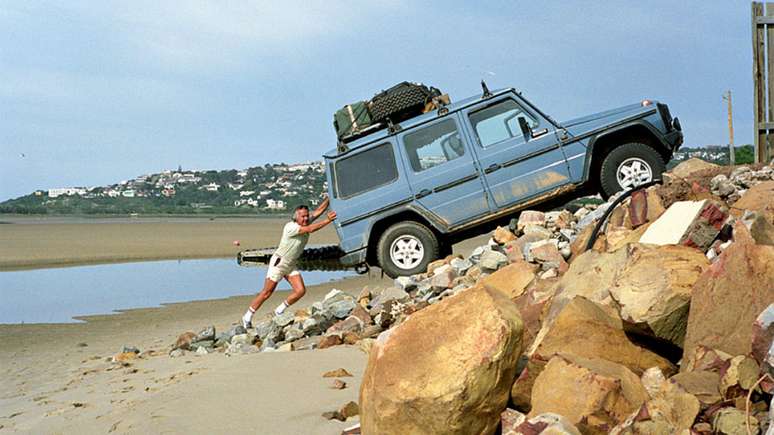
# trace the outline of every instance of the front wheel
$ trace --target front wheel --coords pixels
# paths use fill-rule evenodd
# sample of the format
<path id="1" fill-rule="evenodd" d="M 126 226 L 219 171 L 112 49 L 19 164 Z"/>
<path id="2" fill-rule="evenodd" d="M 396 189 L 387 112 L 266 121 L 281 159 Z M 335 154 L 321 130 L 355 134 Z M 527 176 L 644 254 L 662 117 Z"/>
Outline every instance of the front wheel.
<path id="1" fill-rule="evenodd" d="M 426 271 L 428 264 L 439 257 L 439 243 L 433 232 L 423 225 L 416 222 L 403 222 L 390 226 L 380 237 L 377 247 L 377 255 L 380 266 L 385 273 L 392 278 L 417 274 Z"/>
<path id="2" fill-rule="evenodd" d="M 653 148 L 642 143 L 632 142 L 614 148 L 604 159 L 600 169 L 599 180 L 603 196 L 607 198 L 619 191 L 632 189 L 642 184 L 661 178 L 662 173 L 666 170 L 664 162 L 660 154 Z"/>

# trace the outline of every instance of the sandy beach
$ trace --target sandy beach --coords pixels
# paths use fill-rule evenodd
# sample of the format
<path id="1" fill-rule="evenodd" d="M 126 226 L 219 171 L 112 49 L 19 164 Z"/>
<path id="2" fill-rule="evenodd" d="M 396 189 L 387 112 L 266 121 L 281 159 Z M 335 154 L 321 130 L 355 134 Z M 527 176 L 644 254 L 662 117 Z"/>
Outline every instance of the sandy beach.
<path id="1" fill-rule="evenodd" d="M 340 346 L 323 350 L 251 354 L 228 357 L 222 353 L 171 358 L 167 355 L 178 334 L 214 325 L 219 332 L 234 325 L 250 300 L 249 295 L 223 299 L 172 304 L 157 308 L 130 310 L 114 315 L 84 317 L 85 323 L 0 325 L 0 432 L 41 433 L 199 433 L 336 434 L 357 422 L 357 418 L 344 422 L 322 419 L 321 413 L 334 410 L 351 400 L 357 401 L 360 380 L 367 357 L 357 346 Z M 274 246 L 283 219 L 231 219 L 138 220 L 111 221 L 29 222 L 0 225 L 0 258 L 5 269 L 166 258 L 202 258 L 230 256 L 245 247 Z M 333 287 L 356 294 L 365 286 L 388 286 L 391 282 L 374 269 L 371 274 L 310 287 L 306 296 L 293 308 L 303 308 L 322 298 Z M 109 361 L 124 345 L 140 348 L 142 356 L 124 366 Z M 332 379 L 322 377 L 323 372 L 343 367 L 355 376 L 341 379 L 348 383 L 344 390 L 330 389 Z M 327 229 L 313 236 L 312 243 L 336 243 L 335 231 Z M 486 238 L 476 238 L 454 246 L 456 252 L 467 252 Z M 277 294 L 259 311 L 259 316 L 273 308 L 283 297 Z M 242 242 L 242 248 L 230 244 L 236 238 Z"/>

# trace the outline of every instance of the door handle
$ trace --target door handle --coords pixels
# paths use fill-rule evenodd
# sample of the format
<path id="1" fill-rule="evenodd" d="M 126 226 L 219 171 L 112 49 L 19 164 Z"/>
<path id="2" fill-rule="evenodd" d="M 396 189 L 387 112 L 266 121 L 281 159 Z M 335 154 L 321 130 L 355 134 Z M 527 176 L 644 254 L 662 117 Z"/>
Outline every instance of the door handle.
<path id="1" fill-rule="evenodd" d="M 502 166 L 496 162 L 485 169 L 485 173 L 488 174 L 497 170 L 501 169 Z"/>
<path id="2" fill-rule="evenodd" d="M 431 190 L 427 189 L 422 189 L 413 197 L 416 199 L 418 199 L 427 196 L 431 194 Z"/>

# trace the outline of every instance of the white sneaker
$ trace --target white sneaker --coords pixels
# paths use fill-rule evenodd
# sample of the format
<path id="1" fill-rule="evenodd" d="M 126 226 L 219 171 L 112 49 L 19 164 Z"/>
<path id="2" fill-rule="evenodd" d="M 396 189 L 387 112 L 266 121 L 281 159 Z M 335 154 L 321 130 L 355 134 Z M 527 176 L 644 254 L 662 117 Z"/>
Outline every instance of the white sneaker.
<path id="1" fill-rule="evenodd" d="M 241 320 L 242 325 L 246 330 L 250 330 L 252 328 L 252 324 L 251 321 L 248 321 L 244 319 L 244 316 Z"/>

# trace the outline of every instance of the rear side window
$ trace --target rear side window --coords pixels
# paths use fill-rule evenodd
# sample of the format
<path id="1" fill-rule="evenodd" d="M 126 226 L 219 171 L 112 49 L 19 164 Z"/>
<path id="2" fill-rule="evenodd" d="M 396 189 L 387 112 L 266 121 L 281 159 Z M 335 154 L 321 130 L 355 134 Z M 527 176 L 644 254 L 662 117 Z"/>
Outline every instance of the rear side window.
<path id="1" fill-rule="evenodd" d="M 337 198 L 347 198 L 392 182 L 398 178 L 393 149 L 390 143 L 385 143 L 365 151 L 343 159 L 334 164 L 334 177 L 336 185 Z"/>
<path id="2" fill-rule="evenodd" d="M 521 137 L 522 134 L 518 119 L 520 117 L 524 117 L 527 121 L 531 128 L 536 128 L 538 124 L 536 120 L 523 110 L 514 100 L 507 99 L 470 114 L 470 120 L 481 145 L 485 147 L 517 136 Z"/>
<path id="3" fill-rule="evenodd" d="M 414 172 L 419 172 L 455 159 L 464 155 L 464 147 L 455 123 L 451 118 L 421 129 L 415 132 L 405 135 L 403 139 L 407 155 Z"/>

